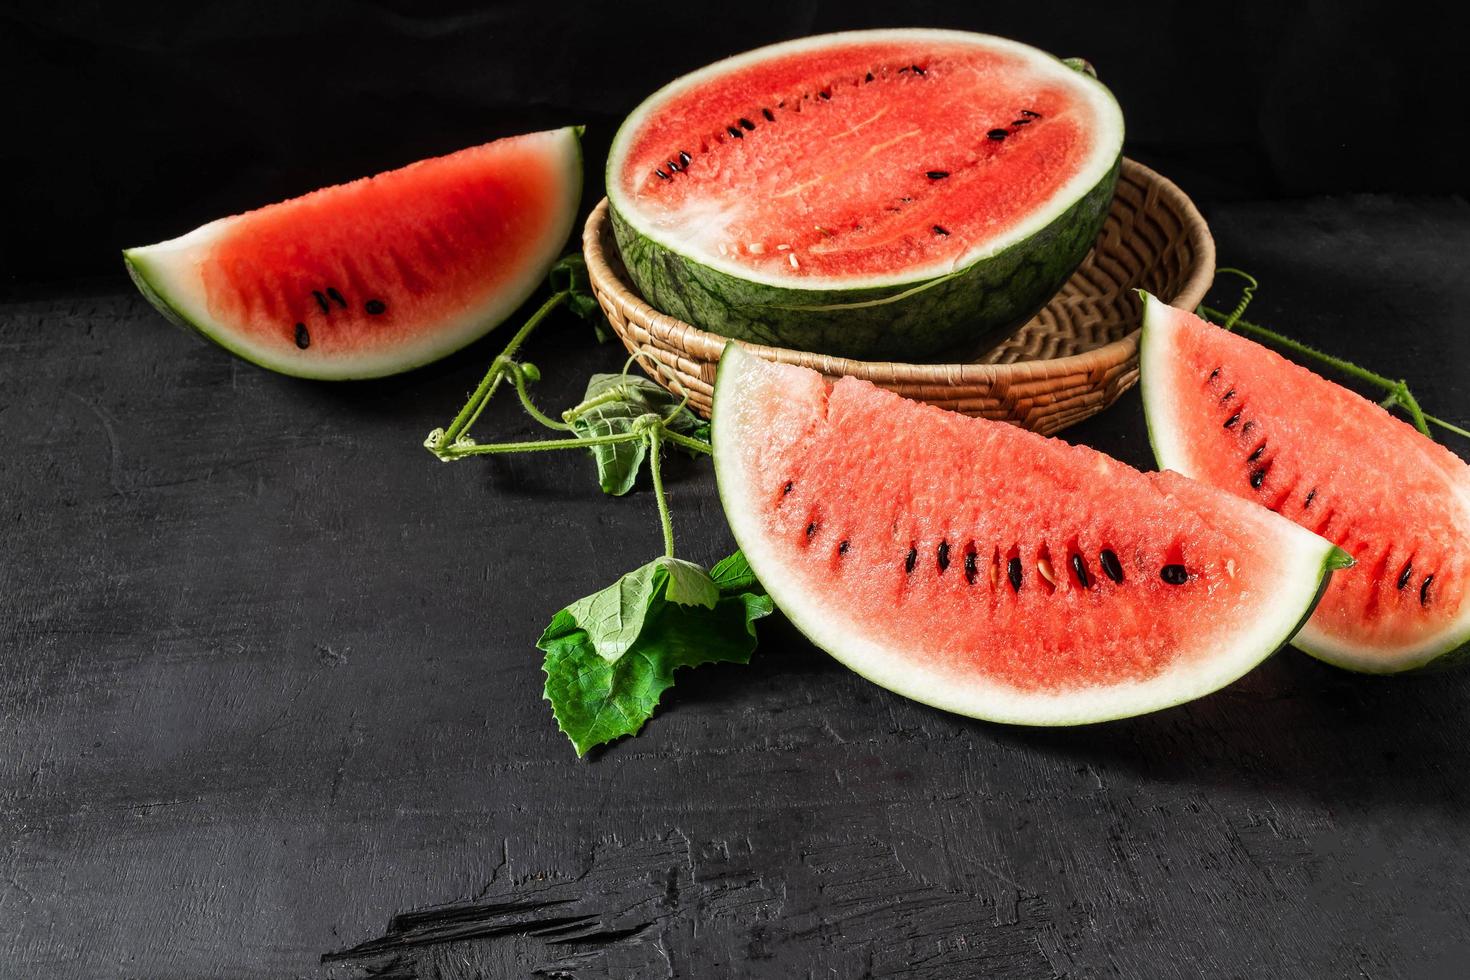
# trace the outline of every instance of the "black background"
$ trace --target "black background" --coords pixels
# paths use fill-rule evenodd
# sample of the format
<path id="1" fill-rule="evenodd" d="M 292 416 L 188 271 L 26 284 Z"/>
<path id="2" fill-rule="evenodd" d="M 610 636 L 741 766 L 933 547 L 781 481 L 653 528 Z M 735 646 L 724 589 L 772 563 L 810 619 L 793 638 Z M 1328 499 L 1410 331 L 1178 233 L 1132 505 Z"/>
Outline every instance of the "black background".
<path id="1" fill-rule="evenodd" d="M 1405 4 L 816 4 L 254 4 L 249 6 L 23 3 L 0 9 L 0 91 L 4 92 L 0 329 L 0 980 L 365 978 L 824 977 L 1462 978 L 1470 951 L 1470 673 L 1379 679 L 1349 675 L 1287 650 L 1215 696 L 1137 719 L 1078 729 L 1024 730 L 953 717 L 888 694 L 845 670 L 773 616 L 752 664 L 685 671 L 644 733 L 578 761 L 548 714 L 534 640 L 554 610 L 657 554 L 661 539 L 650 493 L 605 499 L 583 453 L 438 464 L 419 443 L 456 410 L 504 339 L 503 332 L 425 370 L 374 383 L 324 385 L 268 374 L 169 326 L 125 281 L 116 250 L 174 235 L 216 216 L 507 133 L 585 122 L 591 185 L 617 120 L 657 85 L 716 56 L 809 31 L 898 23 L 978 27 L 1092 59 L 1125 106 L 1129 153 L 1176 179 L 1203 207 L 1226 263 L 1262 278 L 1252 318 L 1411 382 L 1427 409 L 1465 424 L 1470 413 L 1470 205 L 1465 200 L 1464 69 L 1444 12 Z M 560 316 L 531 340 L 543 407 L 574 404 L 590 372 L 617 370 L 623 353 Z M 673 455 L 667 468 L 680 555 L 708 564 L 732 547 L 708 463 Z M 1145 469 L 1153 465 L 1136 390 L 1065 435 Z M 511 440 L 539 435 L 514 404 L 492 405 L 477 430 Z"/>
<path id="2" fill-rule="evenodd" d="M 1180 180 L 1195 196 L 1253 197 L 1358 191 L 1463 192 L 1467 185 L 1466 69 L 1447 4 L 1342 2 L 1106 3 L 813 2 L 733 3 L 412 2 L 408 0 L 238 3 L 9 2 L 0 13 L 0 91 L 6 92 L 6 127 L 0 143 L 0 176 L 8 201 L 0 264 L 12 284 L 116 272 L 118 249 L 174 236 L 213 218 L 504 135 L 576 123 L 587 124 L 588 160 L 600 161 L 620 119 L 658 85 L 711 60 L 772 41 L 824 31 L 879 26 L 944 26 L 994 32 L 1092 62 L 1126 108 L 1129 153 Z M 590 202 L 601 193 L 595 172 L 587 182 Z"/>

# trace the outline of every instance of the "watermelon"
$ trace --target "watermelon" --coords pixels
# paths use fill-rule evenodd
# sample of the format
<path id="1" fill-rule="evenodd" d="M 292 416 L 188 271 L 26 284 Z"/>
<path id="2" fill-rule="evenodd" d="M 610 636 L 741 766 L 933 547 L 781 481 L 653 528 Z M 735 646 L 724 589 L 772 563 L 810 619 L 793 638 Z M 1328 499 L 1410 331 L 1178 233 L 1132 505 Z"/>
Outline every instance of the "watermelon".
<path id="1" fill-rule="evenodd" d="M 987 35 L 941 30 L 884 30 L 823 35 L 766 47 L 710 65 L 664 87 L 640 105 L 620 127 L 609 154 L 606 181 L 614 234 L 629 275 L 647 300 L 664 312 L 728 337 L 854 357 L 920 358 L 998 340 L 1044 305 L 1088 252 L 1109 208 L 1121 160 L 1123 119 L 1115 99 L 1095 78 L 1029 46 Z"/>
<path id="2" fill-rule="evenodd" d="M 1337 577 L 1293 645 L 1327 662 L 1358 671 L 1386 673 L 1422 667 L 1470 647 L 1470 465 L 1377 405 L 1250 340 L 1147 296 L 1140 356 L 1141 384 L 1150 437 L 1159 464 L 1262 505 L 1335 542 L 1357 559 L 1357 567 Z"/>
<path id="3" fill-rule="evenodd" d="M 566 128 L 499 140 L 212 222 L 172 240 L 123 252 L 126 266 L 138 288 L 163 314 L 254 363 L 285 374 L 322 379 L 368 378 L 396 373 L 436 360 L 470 343 L 498 325 L 532 293 L 569 238 L 581 194 L 580 128 Z"/>
<path id="4" fill-rule="evenodd" d="M 1310 612 L 1331 570 L 1350 560 L 1333 544 L 1260 507 L 1173 473 L 1141 473 L 1091 449 L 911 401 L 853 378 L 831 384 L 809 369 L 766 362 L 732 344 L 721 359 L 715 388 L 712 430 L 718 488 L 734 537 L 776 604 L 813 642 L 873 681 L 900 694 L 958 713 L 1005 722 L 1040 725 L 1076 724 L 1138 714 L 1198 697 L 1229 683 L 1286 642 Z"/>

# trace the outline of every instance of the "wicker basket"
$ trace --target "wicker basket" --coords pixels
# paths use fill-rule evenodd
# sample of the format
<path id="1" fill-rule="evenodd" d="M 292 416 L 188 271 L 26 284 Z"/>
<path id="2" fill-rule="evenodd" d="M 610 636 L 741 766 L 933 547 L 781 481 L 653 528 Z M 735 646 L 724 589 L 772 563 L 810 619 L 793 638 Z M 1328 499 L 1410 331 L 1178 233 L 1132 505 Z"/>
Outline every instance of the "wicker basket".
<path id="1" fill-rule="evenodd" d="M 1133 289 L 1140 286 L 1174 305 L 1193 309 L 1203 298 L 1215 274 L 1215 245 L 1205 222 L 1189 198 L 1171 181 L 1125 158 L 1113 205 L 1094 249 L 1046 307 L 998 347 L 974 363 L 920 364 L 863 361 L 751 344 L 750 349 L 772 360 L 810 367 L 829 377 L 856 376 L 910 397 L 970 415 L 1010 421 L 1045 434 L 1054 433 L 1105 408 L 1137 381 L 1140 302 Z M 592 287 L 616 333 L 649 375 L 677 392 L 689 394 L 691 406 L 708 416 L 716 365 L 727 339 L 660 313 L 645 302 L 631 285 L 613 242 L 605 199 L 593 211 L 584 228 L 583 247 Z"/>

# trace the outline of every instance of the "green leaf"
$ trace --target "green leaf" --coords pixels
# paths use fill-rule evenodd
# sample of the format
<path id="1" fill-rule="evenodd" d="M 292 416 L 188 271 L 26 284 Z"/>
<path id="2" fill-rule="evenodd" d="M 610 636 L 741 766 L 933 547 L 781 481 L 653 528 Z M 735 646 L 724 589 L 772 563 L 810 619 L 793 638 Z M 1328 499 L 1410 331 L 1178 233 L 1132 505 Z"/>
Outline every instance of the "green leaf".
<path id="1" fill-rule="evenodd" d="M 710 575 L 722 594 L 749 591 L 763 591 L 760 586 L 742 551 L 737 550 L 714 566 Z"/>
<path id="2" fill-rule="evenodd" d="M 566 413 L 575 434 L 583 438 L 630 433 L 638 419 L 646 415 L 662 419 L 669 418 L 665 428 L 684 435 L 693 435 L 705 424 L 686 407 L 679 408 L 681 399 L 650 380 L 619 374 L 596 374 L 590 379 L 582 404 Z M 632 489 L 649 450 L 646 440 L 635 439 L 630 441 L 589 447 L 596 463 L 601 487 L 609 495 L 623 495 Z"/>
<path id="3" fill-rule="evenodd" d="M 543 667 L 547 677 L 544 692 L 560 728 L 570 739 L 580 757 L 593 746 L 638 732 L 655 710 L 664 691 L 674 683 L 674 670 L 714 662 L 748 663 L 756 643 L 755 621 L 772 613 L 772 602 L 767 596 L 746 591 L 722 592 L 712 604 L 685 605 L 673 599 L 675 577 L 690 576 L 697 570 L 711 589 L 715 583 L 696 565 L 670 573 L 669 559 L 659 559 L 621 578 L 617 584 L 559 611 L 537 645 L 545 652 Z M 592 633 L 582 623 L 596 625 L 610 620 L 588 615 L 594 604 L 605 611 L 610 607 L 609 593 L 618 596 L 618 629 L 636 617 L 622 605 L 625 598 L 644 596 L 639 632 L 620 656 L 608 658 L 599 649 Z M 630 578 L 636 584 L 622 588 Z"/>
<path id="4" fill-rule="evenodd" d="M 578 600 L 556 614 L 537 645 L 543 647 L 548 640 L 577 631 L 585 633 L 588 645 L 604 660 L 615 661 L 626 653 L 642 631 L 649 608 L 662 593 L 662 587 L 668 578 L 668 571 L 656 560 L 624 575 L 611 586 Z"/>
<path id="5" fill-rule="evenodd" d="M 593 292 L 583 256 L 579 253 L 571 253 L 558 261 L 549 272 L 549 281 L 554 292 L 570 292 L 566 302 L 569 309 L 583 319 L 593 324 L 600 342 L 610 338 L 603 312 Z"/>
<path id="6" fill-rule="evenodd" d="M 669 601 L 684 605 L 699 605 L 713 610 L 720 596 L 720 590 L 707 571 L 698 564 L 671 557 L 663 557 L 655 561 L 668 572 L 668 580 L 664 595 Z"/>

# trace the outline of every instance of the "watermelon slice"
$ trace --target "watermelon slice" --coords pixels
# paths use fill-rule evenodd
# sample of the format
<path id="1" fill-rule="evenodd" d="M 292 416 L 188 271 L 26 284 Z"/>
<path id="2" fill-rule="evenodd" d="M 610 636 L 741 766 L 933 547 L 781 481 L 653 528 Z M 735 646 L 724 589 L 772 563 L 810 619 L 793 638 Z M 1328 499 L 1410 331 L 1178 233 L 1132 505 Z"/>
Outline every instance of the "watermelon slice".
<path id="1" fill-rule="evenodd" d="M 1470 468 L 1461 459 L 1373 403 L 1254 342 L 1147 297 L 1141 346 L 1141 385 L 1151 440 L 1159 464 L 1256 502 L 1333 541 L 1354 555 L 1358 566 L 1336 578 L 1294 645 L 1326 661 L 1353 670 L 1383 673 L 1419 668 L 1464 648 L 1470 641 Z"/>
<path id="2" fill-rule="evenodd" d="M 830 386 L 814 371 L 764 361 L 732 344 L 720 363 L 714 397 L 713 444 L 719 490 L 734 536 L 775 603 L 810 639 L 855 670 L 888 689 L 946 710 L 999 721 L 1040 725 L 1076 724 L 1138 714 L 1204 695 L 1232 681 L 1288 641 L 1311 610 L 1330 570 L 1351 561 L 1331 543 L 1253 504 L 1171 473 L 1140 473 L 1102 454 L 1013 427 L 925 406 L 849 377 Z"/>
<path id="3" fill-rule="evenodd" d="M 123 252 L 126 265 L 138 288 L 165 316 L 255 363 L 286 374 L 323 379 L 369 378 L 397 373 L 441 358 L 482 336 L 516 309 L 542 280 L 569 237 L 581 195 L 580 128 L 567 128 L 499 140 L 206 224 L 179 238 Z"/>
<path id="4" fill-rule="evenodd" d="M 1088 74 L 1026 45 L 985 35 L 939 30 L 885 30 L 824 35 L 766 47 L 710 65 L 662 88 L 630 114 L 611 145 L 606 178 L 612 223 L 622 257 L 643 296 L 662 311 L 729 337 L 856 357 L 920 357 L 998 337 L 1026 320 L 1049 299 L 1086 254 L 1104 221 L 1117 179 L 1123 136 L 1123 116 L 1109 91 Z"/>

